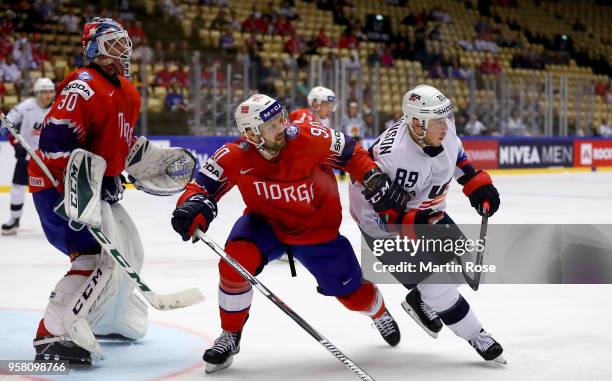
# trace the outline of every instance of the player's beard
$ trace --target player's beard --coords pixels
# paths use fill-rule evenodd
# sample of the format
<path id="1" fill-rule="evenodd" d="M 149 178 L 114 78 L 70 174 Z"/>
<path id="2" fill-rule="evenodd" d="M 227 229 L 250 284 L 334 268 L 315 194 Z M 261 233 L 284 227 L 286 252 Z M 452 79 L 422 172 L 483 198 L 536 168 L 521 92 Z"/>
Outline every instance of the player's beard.
<path id="1" fill-rule="evenodd" d="M 283 130 L 282 134 L 275 136 L 274 140 L 270 142 L 266 141 L 266 143 L 262 146 L 267 150 L 276 153 L 280 151 L 285 147 L 286 143 L 286 139 L 284 131 Z"/>

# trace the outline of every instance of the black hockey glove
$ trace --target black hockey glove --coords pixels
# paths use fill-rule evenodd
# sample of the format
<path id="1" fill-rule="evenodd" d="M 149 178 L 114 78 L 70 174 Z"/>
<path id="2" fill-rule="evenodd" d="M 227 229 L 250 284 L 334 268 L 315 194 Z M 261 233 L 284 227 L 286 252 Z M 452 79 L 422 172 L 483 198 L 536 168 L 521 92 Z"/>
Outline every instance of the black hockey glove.
<path id="1" fill-rule="evenodd" d="M 28 154 L 26 150 L 21 144 L 17 142 L 13 147 L 14 147 L 15 153 L 15 158 L 18 160 L 26 160 Z"/>
<path id="2" fill-rule="evenodd" d="M 469 198 L 471 206 L 474 207 L 481 216 L 485 214 L 483 206 L 484 201 L 487 200 L 489 205 L 488 216 L 492 216 L 498 209 L 500 205 L 500 197 L 498 192 L 492 182 L 491 178 L 487 172 L 480 170 L 473 176 L 469 177 L 463 176 L 457 180 L 463 185 L 463 193 Z"/>
<path id="3" fill-rule="evenodd" d="M 183 202 L 179 199 L 179 203 L 174 211 L 172 215 L 171 222 L 173 229 L 180 234 L 183 241 L 187 241 L 191 238 L 198 227 L 205 232 L 210 224 L 217 214 L 217 207 L 214 199 L 201 193 L 198 193 L 190 196 Z"/>
<path id="4" fill-rule="evenodd" d="M 391 224 L 396 223 L 406 209 L 411 197 L 403 188 L 397 184 L 392 182 L 389 176 L 377 169 L 368 172 L 364 180 L 364 184 L 366 188 L 362 193 L 378 214 L 386 218 L 387 222 Z"/>
<path id="5" fill-rule="evenodd" d="M 118 202 L 122 199 L 125 188 L 124 184 L 126 181 L 123 175 L 117 176 L 104 176 L 102 182 L 101 196 L 102 200 L 107 202 L 111 205 Z"/>

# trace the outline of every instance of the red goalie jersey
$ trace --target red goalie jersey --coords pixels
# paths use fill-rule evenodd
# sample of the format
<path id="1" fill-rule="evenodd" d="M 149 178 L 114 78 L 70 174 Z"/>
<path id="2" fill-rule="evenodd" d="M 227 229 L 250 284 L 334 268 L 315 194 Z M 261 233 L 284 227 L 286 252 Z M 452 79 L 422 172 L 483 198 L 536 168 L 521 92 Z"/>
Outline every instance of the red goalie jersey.
<path id="1" fill-rule="evenodd" d="M 273 160 L 266 160 L 252 144 L 242 140 L 221 146 L 200 170 L 196 177 L 196 183 L 191 183 L 181 198 L 185 199 L 195 193 L 205 192 L 218 200 L 236 184 L 246 204 L 245 213 L 259 214 L 270 224 L 279 240 L 288 244 L 311 244 L 329 241 L 337 236 L 341 220 L 341 208 L 337 184 L 332 168 L 344 169 L 356 179 L 362 181 L 366 173 L 376 167 L 365 150 L 350 137 L 314 122 L 306 122 L 286 127 L 287 144 Z"/>
<path id="2" fill-rule="evenodd" d="M 134 141 L 133 132 L 139 114 L 141 102 L 140 96 L 134 85 L 124 77 L 109 77 L 93 67 L 89 67 L 76 70 L 68 75 L 60 86 L 61 90 L 44 120 L 37 152 L 57 180 L 62 184 L 64 171 L 71 153 L 75 148 L 81 148 L 105 158 L 107 166 L 105 176 L 117 176 L 124 170 L 126 157 Z M 36 164 L 32 160 L 29 165 L 29 180 L 30 190 L 34 192 L 52 187 L 51 183 Z"/>

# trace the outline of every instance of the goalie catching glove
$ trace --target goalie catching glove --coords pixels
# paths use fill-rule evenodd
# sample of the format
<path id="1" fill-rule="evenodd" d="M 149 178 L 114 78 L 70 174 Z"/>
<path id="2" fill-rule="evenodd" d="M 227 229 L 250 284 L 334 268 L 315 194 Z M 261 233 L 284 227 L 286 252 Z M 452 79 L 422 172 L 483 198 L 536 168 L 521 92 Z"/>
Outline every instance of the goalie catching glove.
<path id="1" fill-rule="evenodd" d="M 196 160 L 191 153 L 184 149 L 175 147 L 168 148 L 155 146 L 149 142 L 146 138 L 141 136 L 131 148 L 126 160 L 126 171 L 130 180 L 136 188 L 150 194 L 161 196 L 172 195 L 184 190 L 188 182 L 191 181 L 196 164 Z"/>

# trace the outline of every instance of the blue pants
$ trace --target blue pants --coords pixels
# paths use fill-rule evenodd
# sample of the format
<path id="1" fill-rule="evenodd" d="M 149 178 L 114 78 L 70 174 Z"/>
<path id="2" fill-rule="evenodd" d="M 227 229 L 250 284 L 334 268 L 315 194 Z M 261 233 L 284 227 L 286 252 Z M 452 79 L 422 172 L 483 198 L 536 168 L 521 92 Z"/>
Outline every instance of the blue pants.
<path id="1" fill-rule="evenodd" d="M 55 213 L 53 209 L 58 202 L 61 196 L 59 192 L 53 188 L 33 193 L 33 200 L 41 222 L 42 227 L 48 241 L 56 248 L 66 255 L 77 252 L 84 254 L 100 253 L 100 246 L 86 228 L 79 231 L 74 231 L 68 226 L 68 222 Z"/>
<path id="2" fill-rule="evenodd" d="M 322 294 L 328 296 L 342 296 L 347 295 L 358 289 L 362 282 L 362 272 L 356 256 L 347 238 L 339 234 L 334 240 L 318 244 L 304 245 L 290 245 L 282 243 L 275 235 L 271 227 L 262 217 L 252 214 L 243 216 L 236 221 L 226 241 L 239 240 L 246 240 L 254 243 L 260 250 L 262 257 L 262 267 L 272 261 L 281 257 L 285 252 L 290 251 L 295 259 L 302 263 L 315 278 L 318 284 L 318 291 Z"/>

